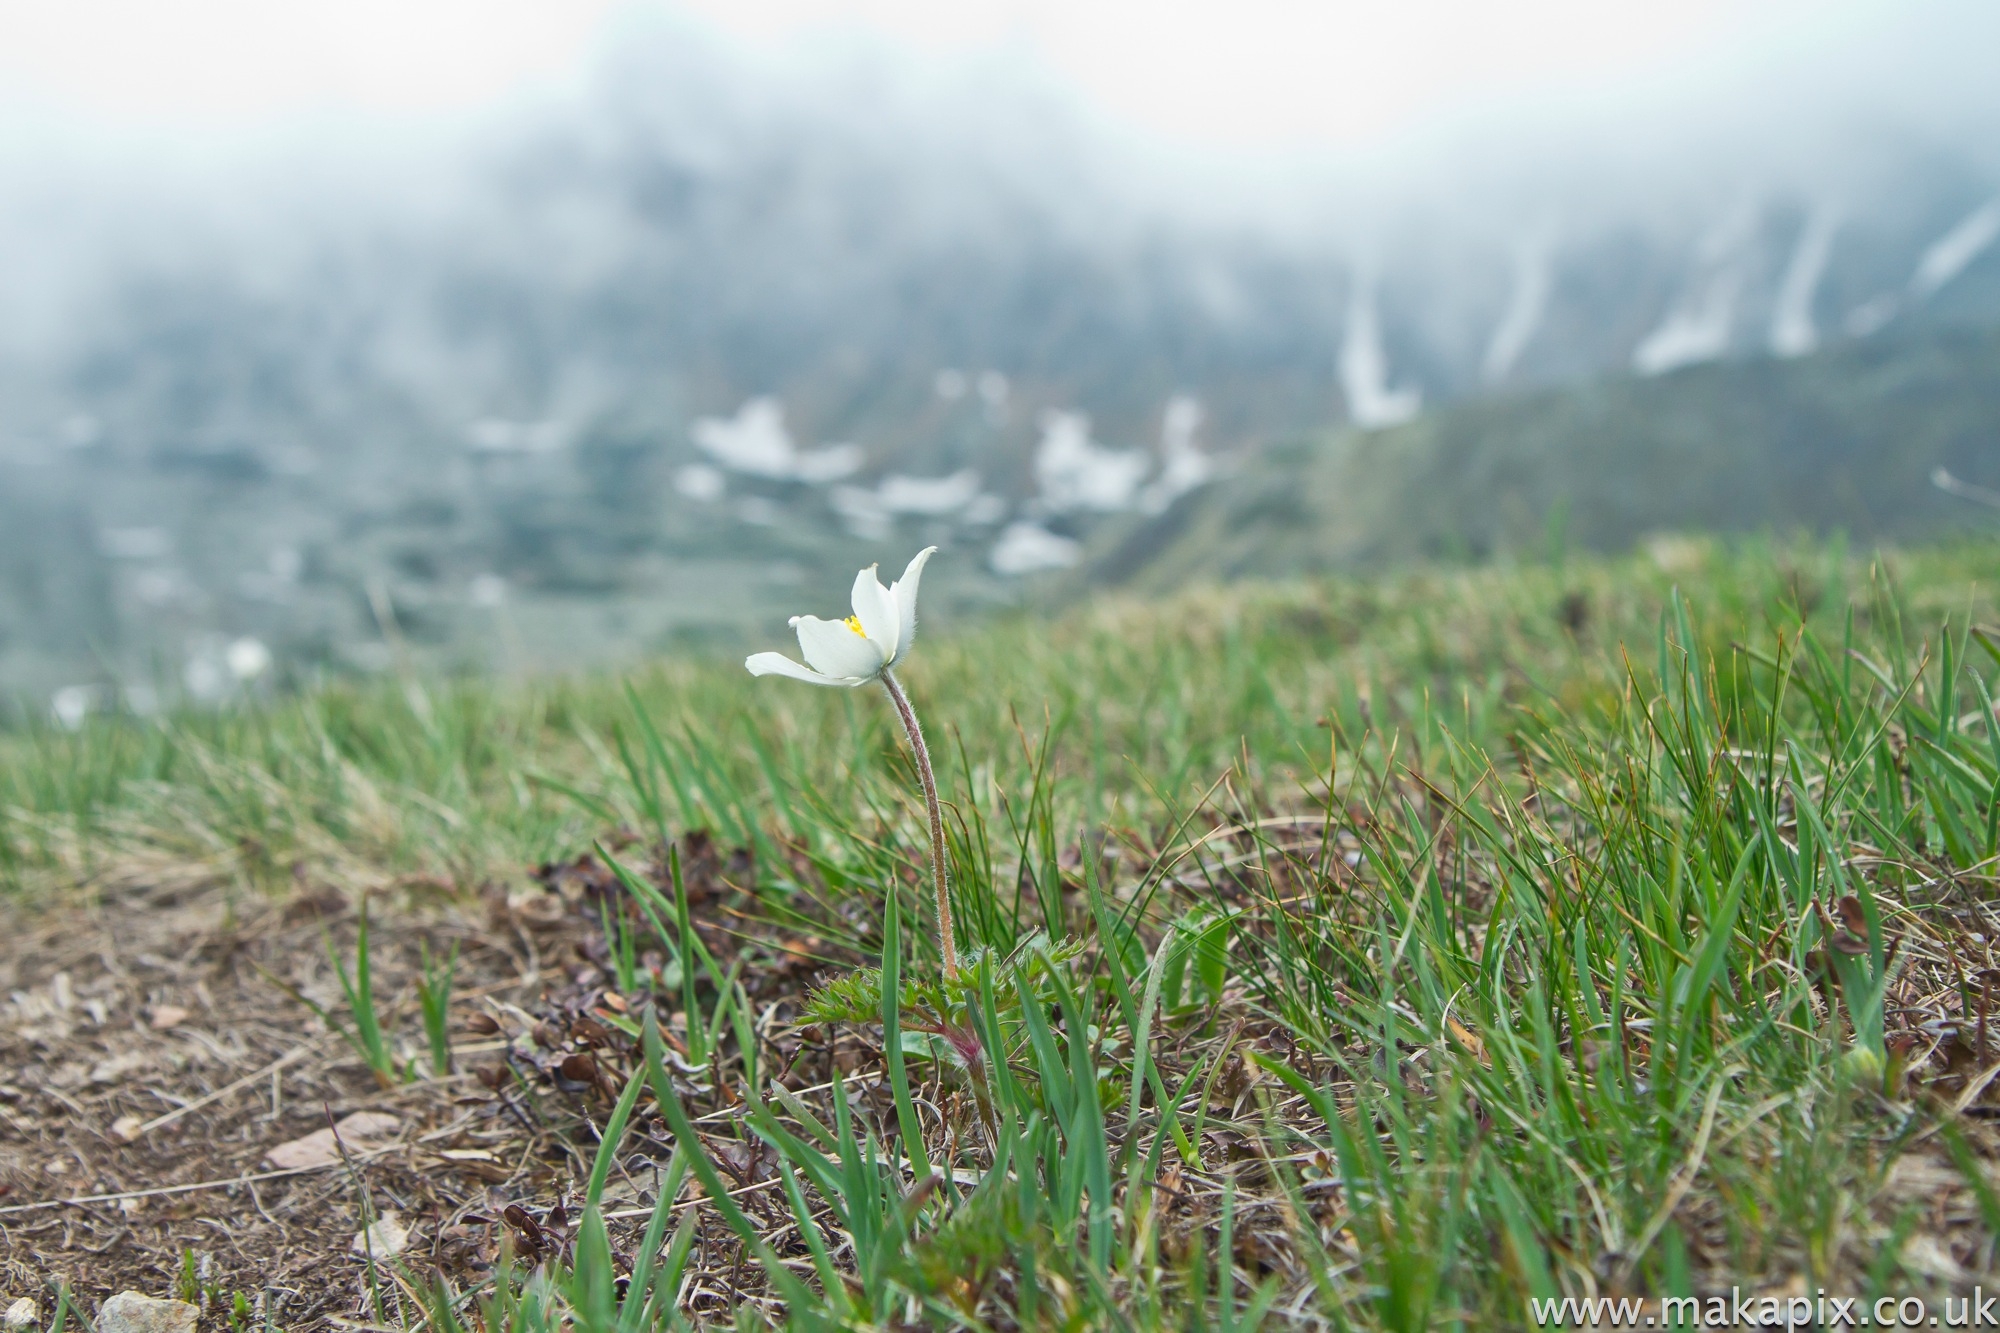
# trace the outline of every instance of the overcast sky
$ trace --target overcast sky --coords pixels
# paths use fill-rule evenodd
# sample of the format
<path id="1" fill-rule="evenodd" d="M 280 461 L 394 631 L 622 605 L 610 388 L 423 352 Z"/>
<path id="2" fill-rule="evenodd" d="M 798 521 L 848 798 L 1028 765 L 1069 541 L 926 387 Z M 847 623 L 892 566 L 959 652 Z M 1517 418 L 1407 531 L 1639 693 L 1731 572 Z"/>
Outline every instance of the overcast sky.
<path id="1" fill-rule="evenodd" d="M 858 30 L 930 58 L 993 50 L 1020 58 L 1070 89 L 1112 122 L 1165 138 L 1229 149 L 1352 148 L 1426 124 L 1549 99 L 1592 99 L 1827 52 L 1863 50 L 1979 7 L 1949 0 L 1397 0 L 1175 0 L 682 0 L 677 7 L 752 47 L 792 49 Z M 651 0 L 0 0 L 0 109 L 22 129 L 225 135 L 297 120 L 448 118 L 577 84 L 597 53 Z"/>

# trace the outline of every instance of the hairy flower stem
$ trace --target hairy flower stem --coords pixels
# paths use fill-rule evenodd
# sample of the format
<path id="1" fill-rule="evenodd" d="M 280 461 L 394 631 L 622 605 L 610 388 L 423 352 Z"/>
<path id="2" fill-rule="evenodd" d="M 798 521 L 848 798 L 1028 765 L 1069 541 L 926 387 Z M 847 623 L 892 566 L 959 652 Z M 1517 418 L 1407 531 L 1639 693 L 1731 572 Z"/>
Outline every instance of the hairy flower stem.
<path id="1" fill-rule="evenodd" d="M 957 954 L 948 892 L 947 855 L 941 807 L 931 763 L 918 720 L 906 695 L 893 673 L 885 667 L 879 677 L 895 706 L 912 749 L 927 805 L 932 851 L 932 868 L 941 943 L 944 976 L 953 978 L 957 971 Z"/>

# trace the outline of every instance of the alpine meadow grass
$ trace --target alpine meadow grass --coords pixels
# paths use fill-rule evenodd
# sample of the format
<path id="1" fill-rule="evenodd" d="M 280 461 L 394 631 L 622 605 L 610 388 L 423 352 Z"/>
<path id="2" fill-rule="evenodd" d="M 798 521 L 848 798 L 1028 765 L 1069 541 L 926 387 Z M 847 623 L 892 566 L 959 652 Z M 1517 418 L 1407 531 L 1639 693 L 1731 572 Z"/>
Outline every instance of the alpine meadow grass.
<path id="1" fill-rule="evenodd" d="M 734 661 L 672 660 L 622 678 L 338 684 L 253 709 L 94 721 L 73 733 L 25 720 L 0 737 L 0 878 L 24 900 L 174 875 L 268 897 L 307 877 L 385 902 L 418 882 L 470 892 L 602 845 L 633 899 L 605 937 L 632 1007 L 629 1078 L 586 1124 L 573 1239 L 456 1285 L 406 1253 L 395 1272 L 408 1327 L 634 1330 L 788 1321 L 802 1327 L 1460 1329 L 1527 1326 L 1530 1298 L 1705 1295 L 1719 1289 L 1939 1295 L 1997 1279 L 1990 1072 L 2000 1061 L 1994 866 L 2000 863 L 2000 547 L 1986 543 L 1865 554 L 1830 544 L 1672 542 L 1631 557 L 1199 589 L 1150 603 L 1106 595 L 1045 623 L 1019 616 L 927 637 L 899 674 L 928 702 L 961 965 L 946 975 L 930 895 L 931 825 L 895 719 L 869 691 L 762 689 Z M 758 1009 L 735 959 L 703 945 L 678 868 L 663 888 L 622 866 L 620 847 L 680 847 L 694 830 L 741 854 L 763 920 L 814 932 L 831 964 L 786 1007 Z M 784 1068 L 772 1031 L 859 1032 L 873 1057 L 825 1078 Z M 614 1164 L 642 1130 L 665 1146 L 653 1203 L 623 1217 L 600 1201 Z M 452 1056 L 433 1018 L 428 1049 L 441 1076 Z"/>

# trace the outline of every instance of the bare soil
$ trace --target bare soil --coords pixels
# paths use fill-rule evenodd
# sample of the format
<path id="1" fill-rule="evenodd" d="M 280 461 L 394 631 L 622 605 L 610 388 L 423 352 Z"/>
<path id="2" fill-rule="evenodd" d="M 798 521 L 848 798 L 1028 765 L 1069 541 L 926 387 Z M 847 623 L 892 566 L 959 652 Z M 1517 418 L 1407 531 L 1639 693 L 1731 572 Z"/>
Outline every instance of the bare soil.
<path id="1" fill-rule="evenodd" d="M 201 1300 L 205 1328 L 400 1323 L 416 1312 L 389 1264 L 374 1270 L 356 1243 L 367 1217 L 391 1214 L 409 1234 L 399 1268 L 425 1282 L 436 1272 L 462 1288 L 491 1266 L 503 1244 L 526 1256 L 565 1244 L 601 1125 L 633 1062 L 632 1043 L 617 1027 L 646 1000 L 614 989 L 599 906 L 613 896 L 611 876 L 590 860 L 540 869 L 535 885 L 468 893 L 416 880 L 370 896 L 371 959 L 383 1026 L 411 1075 L 379 1081 L 347 1036 L 353 1027 L 333 957 L 352 970 L 359 920 L 357 904 L 331 887 L 300 881 L 278 901 L 202 883 L 103 890 L 56 905 L 1 905 L 0 997 L 0 1294 L 37 1296 L 46 1318 L 60 1284 L 86 1313 L 120 1290 Z M 821 939 L 698 926 L 724 965 L 739 959 L 766 1058 L 789 1059 L 804 1043 L 788 1024 L 823 964 Z M 432 1074 L 416 994 L 425 948 L 438 960 L 458 949 L 452 1009 L 453 1073 Z M 396 1117 L 387 1139 L 343 1142 L 344 1160 L 312 1169 L 276 1170 L 266 1154 L 360 1111 Z M 670 1145 L 656 1121 L 632 1136 L 605 1198 L 608 1209 L 643 1215 Z M 749 921 L 730 863 L 698 838 L 687 854 L 689 892 L 705 921 Z M 691 1102 L 723 1108 L 707 1119 L 726 1123 L 729 1088 L 690 1084 Z M 821 1040 L 811 1060 L 854 1069 L 865 1055 Z M 671 1042 L 686 1020 L 660 1003 Z"/>
<path id="2" fill-rule="evenodd" d="M 380 1081 L 356 1051 L 334 957 L 352 967 L 360 918 L 356 901 L 302 873 L 283 895 L 253 896 L 194 878 L 106 888 L 60 903 L 0 905 L 0 1204 L 0 1293 L 50 1299 L 65 1284 L 86 1313 L 120 1290 L 201 1300 L 204 1329 L 406 1327 L 419 1318 L 415 1283 L 474 1287 L 506 1250 L 530 1261 L 558 1254 L 574 1239 L 578 1197 L 610 1105 L 636 1065 L 631 1021 L 651 1003 L 673 1045 L 687 1027 L 658 955 L 641 954 L 636 995 L 617 990 L 603 923 L 631 901 L 603 866 L 589 859 L 543 867 L 511 889 L 403 882 L 369 895 L 374 988 L 398 1052 L 418 1073 Z M 1295 1160 L 1311 1217 L 1296 1216 L 1261 1161 L 1272 1120 L 1311 1119 L 1239 1053 L 1253 1049 L 1319 1080 L 1333 1076 L 1233 992 L 1203 1024 L 1161 1033 L 1155 1059 L 1170 1085 L 1209 1054 L 1199 1170 L 1169 1164 L 1158 1181 L 1162 1251 L 1170 1259 L 1213 1244 L 1224 1183 L 1237 1190 L 1236 1263 L 1304 1291 L 1298 1236 L 1314 1233 L 1343 1270 L 1361 1259 L 1326 1161 Z M 878 1050 L 868 1032 L 799 1024 L 814 984 L 875 954 L 865 926 L 818 905 L 760 903 L 745 854 L 725 855 L 697 833 L 681 847 L 692 914 L 705 945 L 745 988 L 760 1072 L 822 1109 L 831 1080 L 842 1079 L 866 1124 L 885 1140 L 898 1132 Z M 1984 1163 L 2000 1157 L 2000 903 L 1944 883 L 1897 917 L 1905 967 L 1889 998 L 1895 1103 L 1856 1131 L 1886 1136 L 1913 1103 L 1950 1122 Z M 1892 1234 L 1906 1269 L 1955 1290 L 1989 1272 L 1993 1257 L 1976 1198 L 1939 1135 L 1920 1127 L 1836 1235 L 1834 1262 L 1859 1272 Z M 741 1206 L 781 1256 L 804 1254 L 769 1153 L 740 1128 L 742 1053 L 703 1071 L 680 1065 L 676 1085 Z M 772 1303 L 755 1264 L 691 1184 L 681 1203 L 698 1209 L 697 1252 L 681 1296 L 690 1312 L 726 1324 L 739 1306 Z M 1804 1270 L 1794 1255 L 1772 1254 L 1763 1274 L 1738 1274 L 1725 1215 L 1712 1191 L 1695 1186 L 1672 1203 L 1701 1289 L 1789 1290 L 1771 1273 Z M 621 1262 L 629 1257 L 673 1145 L 644 1100 L 604 1196 Z M 430 1074 L 415 994 L 425 949 L 438 959 L 457 949 L 452 1073 Z M 362 1111 L 395 1117 L 393 1133 L 347 1144 L 343 1160 L 299 1171 L 274 1168 L 270 1151 Z M 964 1096 L 933 1085 L 918 1090 L 927 1138 L 977 1133 Z M 397 1265 L 373 1265 L 355 1245 L 368 1217 L 393 1213 L 408 1237 Z M 1754 1116 L 1728 1151 L 1745 1161 L 1780 1161 L 1786 1144 Z M 1006 1298 L 1007 1273 L 968 1270 L 956 1300 L 971 1312 Z M 1406 1078 L 1424 1078 L 1425 1052 L 1403 1051 Z M 646 874 L 664 884 L 658 858 L 639 853 Z M 1646 1034 L 1632 1033 L 1633 1059 L 1645 1059 Z M 1478 1036 L 1454 1034 L 1482 1062 Z"/>

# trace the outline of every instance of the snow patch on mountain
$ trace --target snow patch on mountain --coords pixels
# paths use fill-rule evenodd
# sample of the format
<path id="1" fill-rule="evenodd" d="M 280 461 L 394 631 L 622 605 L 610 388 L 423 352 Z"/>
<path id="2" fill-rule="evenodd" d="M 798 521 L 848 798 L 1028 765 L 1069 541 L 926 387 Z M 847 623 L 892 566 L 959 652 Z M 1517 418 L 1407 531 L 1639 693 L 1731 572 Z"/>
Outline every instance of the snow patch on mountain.
<path id="1" fill-rule="evenodd" d="M 1172 398 L 1165 409 L 1161 438 L 1161 469 L 1157 477 L 1138 494 L 1137 505 L 1141 512 L 1151 515 L 1163 514 L 1181 496 L 1207 483 L 1214 475 L 1214 462 L 1195 441 L 1204 416 L 1199 401 L 1190 395 L 1182 394 Z"/>
<path id="2" fill-rule="evenodd" d="M 1042 503 L 1052 512 L 1079 510 L 1115 512 L 1131 508 L 1135 495 L 1151 466 L 1145 451 L 1108 449 L 1090 438 L 1090 416 L 1081 412 L 1049 411 L 1041 419 L 1043 434 L 1034 459 L 1034 474 Z"/>
<path id="3" fill-rule="evenodd" d="M 1973 211 L 1925 248 L 1903 292 L 1884 292 L 1851 309 L 1843 321 L 1844 331 L 1854 338 L 1867 338 L 1888 325 L 1907 309 L 1919 305 L 1954 280 L 2000 238 L 2000 200 L 1993 200 Z"/>
<path id="4" fill-rule="evenodd" d="M 1675 310 L 1634 350 L 1633 367 L 1641 375 L 1656 375 L 1693 364 L 1719 359 L 1728 349 L 1740 279 L 1738 273 L 1729 270 L 1715 275 L 1679 308 Z"/>
<path id="5" fill-rule="evenodd" d="M 1738 302 L 1745 278 L 1757 221 L 1757 210 L 1746 205 L 1725 216 L 1702 240 L 1696 256 L 1694 270 L 1681 298 L 1653 331 L 1636 347 L 1631 361 L 1636 372 L 1650 376 L 1722 357 L 1729 350 Z"/>
<path id="6" fill-rule="evenodd" d="M 1339 373 L 1351 420 L 1366 430 L 1394 426 L 1414 418 L 1421 409 L 1421 389 L 1415 386 L 1389 387 L 1389 367 L 1382 342 L 1373 283 L 1364 279 L 1355 282 L 1347 314 L 1345 335 L 1339 358 Z"/>
<path id="7" fill-rule="evenodd" d="M 1929 298 L 1958 276 L 2000 237 L 2000 200 L 1993 200 L 1973 211 L 1926 249 L 1909 283 L 1910 292 L 1919 299 Z"/>
<path id="8" fill-rule="evenodd" d="M 695 444 L 726 469 L 749 475 L 824 485 L 857 472 L 865 457 L 861 448 L 852 444 L 831 444 L 815 450 L 800 451 L 785 426 L 782 404 L 776 397 L 763 396 L 747 400 L 732 418 L 707 417 L 696 420 L 689 429 Z"/>
<path id="9" fill-rule="evenodd" d="M 1482 365 L 1482 380 L 1489 385 L 1501 382 L 1509 375 L 1542 323 L 1545 316 L 1552 287 L 1552 272 L 1548 242 L 1541 237 L 1522 242 L 1516 249 L 1513 282 L 1508 304 L 1487 346 Z"/>
<path id="10" fill-rule="evenodd" d="M 929 478 L 889 473 L 873 488 L 837 485 L 829 494 L 829 501 L 853 534 L 872 540 L 887 538 L 897 517 L 905 515 L 936 518 L 954 516 L 975 527 L 992 523 L 1004 514 L 1004 502 L 981 492 L 982 476 L 974 469 L 964 469 L 943 477 Z"/>
<path id="11" fill-rule="evenodd" d="M 1073 566 L 1081 558 L 1081 545 L 1077 541 L 1051 532 L 1031 522 L 1017 521 L 1004 529 L 989 555 L 989 566 L 996 573 L 1006 576 L 1018 576 L 1036 572 Z"/>
<path id="12" fill-rule="evenodd" d="M 975 469 L 964 469 L 941 478 L 923 478 L 892 473 L 884 477 L 876 491 L 882 505 L 892 513 L 937 516 L 955 513 L 964 509 L 980 494 L 981 476 Z"/>
<path id="13" fill-rule="evenodd" d="M 1839 220 L 1831 209 L 1817 209 L 1805 223 L 1784 274 L 1774 306 L 1769 333 L 1770 351 L 1781 357 L 1797 357 L 1811 352 L 1818 346 L 1819 338 L 1813 308 L 1815 297 L 1831 256 Z"/>
<path id="14" fill-rule="evenodd" d="M 1878 295 L 1852 308 L 1843 319 L 1843 329 L 1851 338 L 1868 338 L 1892 321 L 1900 311 L 1902 303 L 1898 295 L 1892 292 Z"/>
<path id="15" fill-rule="evenodd" d="M 675 472 L 672 481 L 677 493 L 698 503 L 711 503 L 721 498 L 727 490 L 726 476 L 718 469 L 707 464 L 695 463 L 686 465 Z"/>

